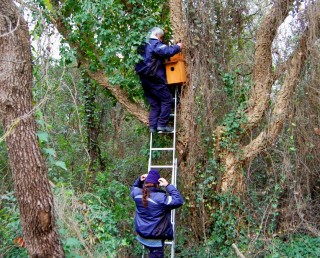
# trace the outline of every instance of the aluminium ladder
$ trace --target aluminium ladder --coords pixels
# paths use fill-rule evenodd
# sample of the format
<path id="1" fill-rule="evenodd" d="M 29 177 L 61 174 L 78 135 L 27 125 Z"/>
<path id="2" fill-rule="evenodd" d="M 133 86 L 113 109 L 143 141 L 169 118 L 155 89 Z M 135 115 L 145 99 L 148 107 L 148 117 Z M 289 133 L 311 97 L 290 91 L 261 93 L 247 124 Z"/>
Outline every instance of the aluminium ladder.
<path id="1" fill-rule="evenodd" d="M 148 172 L 152 169 L 167 169 L 171 170 L 171 184 L 175 186 L 176 188 L 177 176 L 177 170 L 176 147 L 176 124 L 177 106 L 178 90 L 178 86 L 173 86 L 175 87 L 174 92 L 174 99 L 173 97 L 174 102 L 173 113 L 169 116 L 173 116 L 173 132 L 167 133 L 164 134 L 173 134 L 172 141 L 172 146 L 163 148 L 157 148 L 153 147 L 153 133 L 150 133 L 150 146 L 148 166 Z M 152 162 L 153 153 L 154 151 L 165 152 L 172 152 L 172 158 L 170 164 L 157 165 Z M 172 210 L 171 211 L 171 222 L 173 229 L 174 235 L 174 239 L 170 241 L 165 241 L 165 245 L 171 245 L 171 258 L 175 258 L 175 209 L 174 209 Z"/>
<path id="2" fill-rule="evenodd" d="M 172 145 L 173 146 L 161 148 L 154 148 L 153 145 L 153 135 L 151 132 L 150 137 L 150 150 L 149 154 L 148 171 L 152 169 L 170 169 L 171 171 L 171 184 L 175 186 L 176 188 L 177 174 L 177 170 L 176 147 L 176 122 L 177 108 L 178 86 L 175 86 L 174 101 L 173 115 L 172 113 L 171 116 L 173 116 L 173 131 L 168 134 L 173 134 Z M 169 164 L 157 165 L 152 162 L 153 153 L 154 151 L 165 152 L 172 152 L 172 156 L 171 163 Z M 171 258 L 175 258 L 175 236 L 174 239 L 170 241 L 165 241 L 166 246 L 167 245 L 171 245 Z M 175 232 L 175 209 L 174 209 L 172 210 L 171 211 L 171 222 L 173 229 L 174 234 Z"/>

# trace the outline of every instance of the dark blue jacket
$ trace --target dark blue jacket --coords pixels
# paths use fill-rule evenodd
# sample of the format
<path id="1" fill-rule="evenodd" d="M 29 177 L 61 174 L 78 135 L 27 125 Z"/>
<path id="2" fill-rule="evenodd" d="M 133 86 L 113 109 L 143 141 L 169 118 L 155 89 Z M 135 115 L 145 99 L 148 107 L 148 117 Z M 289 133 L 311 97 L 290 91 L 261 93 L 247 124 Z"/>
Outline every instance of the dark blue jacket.
<path id="1" fill-rule="evenodd" d="M 144 208 L 142 201 L 142 194 L 143 180 L 142 182 L 139 177 L 132 186 L 131 189 L 131 196 L 134 200 L 136 205 L 136 212 L 134 221 L 135 225 L 135 229 L 138 234 L 145 238 L 150 239 L 173 239 L 173 230 L 171 222 L 171 210 L 180 207 L 184 202 L 182 197 L 178 190 L 171 184 L 166 187 L 166 189 L 169 195 L 164 191 L 158 188 L 152 187 L 149 188 L 150 192 L 150 196 L 148 200 L 148 206 Z"/>
<path id="2" fill-rule="evenodd" d="M 177 45 L 170 46 L 163 44 L 160 40 L 151 38 L 150 37 L 149 42 L 143 44 L 140 48 L 139 52 L 144 59 L 137 63 L 135 67 L 136 72 L 140 75 L 148 75 L 151 64 L 153 59 L 156 59 L 156 67 L 157 65 L 156 73 L 152 75 L 163 80 L 166 84 L 166 74 L 164 62 L 166 58 L 170 57 L 181 51 L 180 50 L 180 47 Z"/>

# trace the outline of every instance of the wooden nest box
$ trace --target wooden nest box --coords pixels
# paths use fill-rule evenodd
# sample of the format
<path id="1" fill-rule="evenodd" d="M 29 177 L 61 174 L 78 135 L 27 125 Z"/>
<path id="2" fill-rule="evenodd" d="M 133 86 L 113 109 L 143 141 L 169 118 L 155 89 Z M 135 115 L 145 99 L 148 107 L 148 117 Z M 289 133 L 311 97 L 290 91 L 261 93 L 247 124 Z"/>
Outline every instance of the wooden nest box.
<path id="1" fill-rule="evenodd" d="M 167 83 L 170 84 L 182 84 L 186 82 L 186 70 L 184 56 L 182 53 L 178 53 L 171 57 L 170 58 L 169 60 L 165 62 Z"/>

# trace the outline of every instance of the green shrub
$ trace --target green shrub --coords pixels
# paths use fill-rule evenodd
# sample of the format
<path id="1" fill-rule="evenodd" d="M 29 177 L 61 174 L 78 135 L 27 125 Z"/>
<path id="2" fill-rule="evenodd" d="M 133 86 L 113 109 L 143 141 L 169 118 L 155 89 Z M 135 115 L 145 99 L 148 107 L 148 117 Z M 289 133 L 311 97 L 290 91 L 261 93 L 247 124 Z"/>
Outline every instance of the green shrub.
<path id="1" fill-rule="evenodd" d="M 111 180 L 107 173 L 102 173 L 97 175 L 97 183 L 92 186 L 93 192 L 86 192 L 82 194 L 75 193 L 72 189 L 56 188 L 56 206 L 61 237 L 66 254 L 66 257 L 88 257 L 88 255 L 95 257 L 116 257 L 120 253 L 131 249 L 132 244 L 134 240 L 133 229 L 133 203 L 131 199 L 128 187 L 115 180 Z"/>
<path id="2" fill-rule="evenodd" d="M 18 207 L 17 201 L 12 192 L 1 195 L 0 204 L 0 254 L 7 258 L 23 257 L 27 257 L 27 252 L 25 248 L 22 248 L 13 242 L 18 237 L 22 237 L 22 232 L 20 224 L 19 212 Z"/>
<path id="3" fill-rule="evenodd" d="M 319 257 L 320 251 L 320 237 L 314 237 L 307 235 L 298 234 L 290 237 L 289 236 L 289 240 L 282 238 L 274 238 L 271 242 L 267 247 L 268 253 L 265 257 L 268 258 L 277 258 L 288 257 L 303 258 L 307 257 L 310 258 L 314 258 Z"/>

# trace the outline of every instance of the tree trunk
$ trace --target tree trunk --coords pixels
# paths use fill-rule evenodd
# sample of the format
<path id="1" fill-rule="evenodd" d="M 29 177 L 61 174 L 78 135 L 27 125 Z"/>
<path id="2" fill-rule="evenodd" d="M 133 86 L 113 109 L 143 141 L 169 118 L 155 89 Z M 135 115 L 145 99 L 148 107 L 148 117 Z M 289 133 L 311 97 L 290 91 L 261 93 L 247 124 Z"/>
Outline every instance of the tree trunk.
<path id="1" fill-rule="evenodd" d="M 176 43 L 180 41 L 184 42 L 186 38 L 186 31 L 184 13 L 182 7 L 182 1 L 180 0 L 171 0 L 169 1 L 170 15 L 170 20 L 172 28 L 173 34 L 173 39 Z"/>
<path id="2" fill-rule="evenodd" d="M 18 201 L 21 219 L 21 223 L 27 250 L 31 257 L 64 257 L 64 253 L 58 236 L 54 214 L 54 207 L 53 198 L 47 174 L 47 169 L 39 147 L 36 132 L 35 120 L 32 108 L 32 59 L 29 34 L 27 25 L 14 3 L 10 0 L 4 0 L 0 2 L 0 55 L 1 59 L 0 64 L 0 109 L 2 122 L 4 127 L 11 168 L 13 173 L 15 194 Z"/>
<path id="3" fill-rule="evenodd" d="M 101 131 L 101 117 L 100 119 L 101 114 L 95 114 L 96 87 L 96 85 L 91 84 L 91 79 L 86 73 L 82 75 L 86 78 L 84 78 L 84 97 L 85 101 L 84 106 L 84 112 L 86 117 L 85 122 L 86 120 L 87 142 L 87 146 L 90 159 L 88 171 L 89 169 L 91 177 L 94 181 L 96 175 L 95 175 L 97 171 L 102 171 L 106 168 L 106 164 L 101 155 L 101 152 L 98 141 L 98 138 Z"/>

